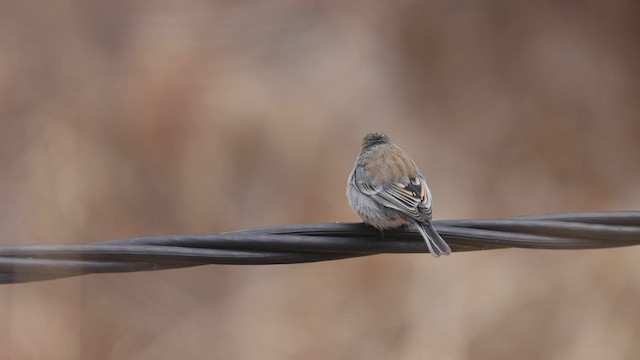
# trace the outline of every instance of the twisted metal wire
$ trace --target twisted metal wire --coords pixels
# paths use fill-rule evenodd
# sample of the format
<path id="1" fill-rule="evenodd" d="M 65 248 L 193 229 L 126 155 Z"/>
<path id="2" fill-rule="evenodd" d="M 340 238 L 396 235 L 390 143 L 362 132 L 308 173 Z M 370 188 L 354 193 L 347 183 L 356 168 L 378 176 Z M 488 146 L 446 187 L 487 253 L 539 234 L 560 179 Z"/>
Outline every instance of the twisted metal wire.
<path id="1" fill-rule="evenodd" d="M 12 245 L 0 246 L 0 284 L 47 280 L 96 273 L 109 273 L 158 270 L 213 264 L 257 265 L 302 263 L 342 259 L 386 253 L 424 253 L 429 251 L 419 234 L 408 230 L 399 230 L 380 232 L 364 224 L 344 223 L 289 225 L 244 230 L 215 234 L 154 236 L 98 242 L 87 244 L 31 245 Z M 504 248 L 565 249 L 591 249 L 640 245 L 640 211 L 609 212 L 555 214 L 484 220 L 450 220 L 433 222 L 436 229 L 449 244 L 454 252 L 486 250 Z"/>

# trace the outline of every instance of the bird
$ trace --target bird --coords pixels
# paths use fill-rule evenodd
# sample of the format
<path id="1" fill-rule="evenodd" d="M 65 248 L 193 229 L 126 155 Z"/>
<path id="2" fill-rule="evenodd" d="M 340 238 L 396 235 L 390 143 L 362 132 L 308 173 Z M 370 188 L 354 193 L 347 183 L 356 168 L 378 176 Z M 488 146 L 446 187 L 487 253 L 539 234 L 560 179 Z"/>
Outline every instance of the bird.
<path id="1" fill-rule="evenodd" d="M 435 257 L 451 254 L 451 250 L 449 246 L 442 238 L 431 224 L 432 216 L 432 196 L 425 179 L 413 160 L 401 149 L 390 141 L 389 137 L 383 133 L 368 133 L 363 140 L 361 150 L 356 160 L 354 168 L 348 179 L 347 192 L 348 201 L 355 213 L 366 223 L 382 231 L 402 227 L 415 227 L 421 235 L 426 243 L 430 253 Z"/>

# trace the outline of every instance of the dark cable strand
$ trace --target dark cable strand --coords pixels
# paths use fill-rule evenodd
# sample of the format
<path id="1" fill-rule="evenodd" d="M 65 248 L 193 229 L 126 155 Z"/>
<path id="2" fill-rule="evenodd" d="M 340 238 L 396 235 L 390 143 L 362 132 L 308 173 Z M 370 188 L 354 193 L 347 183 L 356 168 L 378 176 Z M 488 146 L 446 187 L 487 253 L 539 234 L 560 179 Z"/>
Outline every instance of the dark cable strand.
<path id="1" fill-rule="evenodd" d="M 255 265 L 303 263 L 341 259 L 386 253 L 423 253 L 429 251 L 418 233 L 405 229 L 381 232 L 363 224 L 341 223 L 301 224 L 242 230 L 215 234 L 179 235 L 155 236 L 81 244 L 53 245 L 0 245 L 0 283 L 18 283 L 47 280 L 96 273 L 110 273 L 160 270 L 214 264 Z M 551 249 L 592 249 L 640 245 L 640 212 L 634 211 L 563 214 L 552 214 L 483 220 L 450 220 L 433 222 L 436 229 L 451 246 L 454 252 L 510 248 Z"/>

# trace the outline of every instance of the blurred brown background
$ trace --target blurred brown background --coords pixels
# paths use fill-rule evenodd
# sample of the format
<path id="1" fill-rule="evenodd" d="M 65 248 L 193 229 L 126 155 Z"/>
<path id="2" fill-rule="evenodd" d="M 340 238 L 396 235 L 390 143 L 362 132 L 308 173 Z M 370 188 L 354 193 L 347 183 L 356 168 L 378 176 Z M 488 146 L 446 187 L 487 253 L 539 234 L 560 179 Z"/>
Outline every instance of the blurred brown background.
<path id="1" fill-rule="evenodd" d="M 346 179 L 366 131 L 385 131 L 417 161 L 435 194 L 435 219 L 494 217 L 554 212 L 640 209 L 640 140 L 640 7 L 636 1 L 535 2 L 475 1 L 300 2 L 299 1 L 68 1 L 0 1 L 0 243 L 76 243 L 156 234 L 212 232 L 289 223 L 357 221 L 345 198 Z M 458 254 L 437 261 L 427 255 L 389 255 L 317 264 L 259 267 L 215 266 L 151 273 L 96 275 L 48 282 L 0 286 L 0 359 L 604 359 L 635 359 L 640 349 L 640 248 L 588 251 L 506 250 Z"/>

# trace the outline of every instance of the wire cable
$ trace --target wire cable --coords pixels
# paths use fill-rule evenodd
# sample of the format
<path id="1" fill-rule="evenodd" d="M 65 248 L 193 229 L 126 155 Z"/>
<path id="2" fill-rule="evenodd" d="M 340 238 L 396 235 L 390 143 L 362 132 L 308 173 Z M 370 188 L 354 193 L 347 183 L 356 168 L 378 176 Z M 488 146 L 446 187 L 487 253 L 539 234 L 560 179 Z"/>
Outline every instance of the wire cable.
<path id="1" fill-rule="evenodd" d="M 341 259 L 386 253 L 426 253 L 428 248 L 418 233 L 408 230 L 379 231 L 367 225 L 350 223 L 328 223 L 290 225 L 242 230 L 217 234 L 151 236 L 86 244 L 26 245 L 0 245 L 0 284 L 39 281 L 97 273 L 109 273 L 162 270 L 213 264 L 257 265 L 303 263 Z M 446 220 L 432 222 L 437 231 L 450 245 L 453 252 L 485 250 L 503 248 L 557 249 L 592 249 L 640 245 L 640 211 L 605 212 L 554 214 L 483 220 Z"/>

